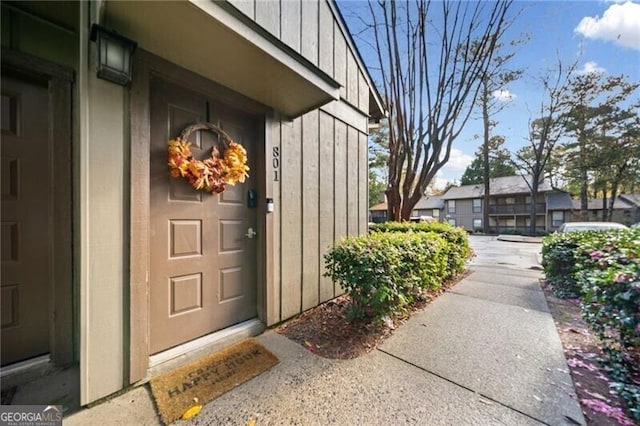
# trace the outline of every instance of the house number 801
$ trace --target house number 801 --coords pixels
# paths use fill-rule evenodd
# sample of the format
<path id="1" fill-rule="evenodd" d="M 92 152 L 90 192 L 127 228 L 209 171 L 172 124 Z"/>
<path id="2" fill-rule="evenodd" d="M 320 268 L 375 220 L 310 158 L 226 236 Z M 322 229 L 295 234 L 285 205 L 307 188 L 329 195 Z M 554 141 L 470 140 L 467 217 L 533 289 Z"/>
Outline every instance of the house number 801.
<path id="1" fill-rule="evenodd" d="M 280 150 L 277 146 L 272 148 L 272 164 L 274 171 L 274 181 L 279 181 L 279 176 L 280 154 Z"/>

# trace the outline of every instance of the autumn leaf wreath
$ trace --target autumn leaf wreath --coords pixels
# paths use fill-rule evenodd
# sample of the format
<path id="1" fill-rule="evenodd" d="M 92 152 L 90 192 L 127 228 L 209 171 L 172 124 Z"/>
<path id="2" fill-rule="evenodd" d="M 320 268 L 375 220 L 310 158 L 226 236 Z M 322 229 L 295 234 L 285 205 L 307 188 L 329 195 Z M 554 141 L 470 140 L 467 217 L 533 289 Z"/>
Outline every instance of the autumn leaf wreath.
<path id="1" fill-rule="evenodd" d="M 235 142 L 219 127 L 211 123 L 199 122 L 186 127 L 178 137 L 169 141 L 168 148 L 168 164 L 171 176 L 175 178 L 184 178 L 197 190 L 204 190 L 214 193 L 222 193 L 226 188 L 226 184 L 233 185 L 244 182 L 248 176 L 247 155 L 245 148 L 240 144 Z M 201 130 L 208 130 L 218 134 L 220 143 L 225 147 L 221 156 L 217 146 L 212 147 L 210 156 L 203 160 L 195 159 L 191 151 L 191 144 L 188 140 L 192 133 Z"/>

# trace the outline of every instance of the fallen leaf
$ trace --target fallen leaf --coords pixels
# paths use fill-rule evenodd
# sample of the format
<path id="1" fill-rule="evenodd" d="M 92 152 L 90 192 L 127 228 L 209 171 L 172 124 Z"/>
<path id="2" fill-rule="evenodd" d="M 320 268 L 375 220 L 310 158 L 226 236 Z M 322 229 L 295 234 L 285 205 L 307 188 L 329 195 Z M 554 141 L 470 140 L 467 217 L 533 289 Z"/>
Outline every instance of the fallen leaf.
<path id="1" fill-rule="evenodd" d="M 609 399 L 608 399 L 604 396 L 596 392 L 590 392 L 589 390 L 585 390 L 586 393 L 598 399 L 609 402 Z"/>
<path id="2" fill-rule="evenodd" d="M 183 413 L 181 417 L 183 420 L 187 420 L 199 414 L 202 409 L 203 406 L 200 404 L 198 404 L 198 398 L 193 398 L 193 403 L 195 404 L 190 407 Z"/>

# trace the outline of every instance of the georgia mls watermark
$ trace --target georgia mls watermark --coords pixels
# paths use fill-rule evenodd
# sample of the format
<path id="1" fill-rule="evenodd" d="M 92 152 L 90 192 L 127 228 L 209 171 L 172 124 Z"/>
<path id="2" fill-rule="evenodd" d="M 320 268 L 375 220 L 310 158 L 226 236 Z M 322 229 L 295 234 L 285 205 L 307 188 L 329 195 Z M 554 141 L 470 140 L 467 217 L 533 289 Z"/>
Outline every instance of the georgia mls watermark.
<path id="1" fill-rule="evenodd" d="M 61 405 L 0 405 L 0 426 L 62 426 L 63 413 Z"/>

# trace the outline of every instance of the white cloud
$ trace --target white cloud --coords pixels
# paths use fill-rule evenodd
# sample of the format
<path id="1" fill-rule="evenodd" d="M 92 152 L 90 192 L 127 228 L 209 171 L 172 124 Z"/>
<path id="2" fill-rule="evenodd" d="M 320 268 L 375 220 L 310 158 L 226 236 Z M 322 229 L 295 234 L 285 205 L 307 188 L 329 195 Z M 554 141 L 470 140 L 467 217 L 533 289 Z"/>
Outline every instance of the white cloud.
<path id="1" fill-rule="evenodd" d="M 436 176 L 436 177 L 434 180 L 434 188 L 438 190 L 444 190 L 449 182 L 449 180 Z"/>
<path id="2" fill-rule="evenodd" d="M 603 68 L 599 66 L 596 62 L 592 61 L 588 61 L 583 65 L 582 69 L 578 71 L 580 75 L 581 74 L 602 74 L 606 72 L 606 69 Z"/>
<path id="3" fill-rule="evenodd" d="M 449 181 L 455 181 L 459 182 L 461 177 L 469 164 L 473 161 L 474 157 L 465 153 L 458 149 L 452 147 L 450 154 L 449 161 L 440 169 L 435 178 L 435 188 L 443 189 Z"/>
<path id="4" fill-rule="evenodd" d="M 470 155 L 464 153 L 458 149 L 452 147 L 449 159 L 445 166 L 441 170 L 442 174 L 446 176 L 451 175 L 461 175 L 465 170 L 469 164 L 473 161 L 474 157 Z"/>
<path id="5" fill-rule="evenodd" d="M 597 16 L 593 17 L 584 17 L 577 26 L 574 31 L 588 38 L 595 39 L 600 39 L 613 42 L 620 45 L 634 49 L 640 50 L 640 4 L 628 1 L 622 4 L 613 4 L 606 10 L 601 18 Z"/>
<path id="6" fill-rule="evenodd" d="M 510 101 L 516 98 L 515 94 L 510 92 L 508 89 L 502 89 L 500 90 L 496 90 L 492 92 L 492 94 L 493 98 L 498 100 L 504 102 Z"/>

